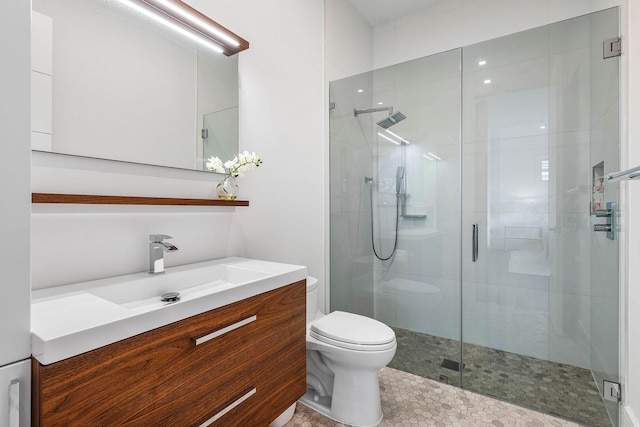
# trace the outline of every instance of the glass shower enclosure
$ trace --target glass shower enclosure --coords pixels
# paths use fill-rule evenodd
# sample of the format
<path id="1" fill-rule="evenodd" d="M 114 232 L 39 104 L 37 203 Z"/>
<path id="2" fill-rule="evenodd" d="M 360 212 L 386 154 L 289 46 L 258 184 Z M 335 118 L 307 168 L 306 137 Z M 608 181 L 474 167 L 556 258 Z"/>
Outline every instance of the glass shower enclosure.
<path id="1" fill-rule="evenodd" d="M 602 400 L 604 380 L 618 382 L 618 247 L 614 231 L 607 233 L 606 223 L 616 218 L 617 186 L 604 183 L 604 174 L 618 170 L 618 58 L 603 59 L 603 40 L 618 36 L 618 12 L 615 8 L 330 82 L 330 282 L 331 308 L 371 316 L 395 328 L 399 351 L 389 366 L 587 424 L 601 426 L 617 425 L 617 403 Z"/>

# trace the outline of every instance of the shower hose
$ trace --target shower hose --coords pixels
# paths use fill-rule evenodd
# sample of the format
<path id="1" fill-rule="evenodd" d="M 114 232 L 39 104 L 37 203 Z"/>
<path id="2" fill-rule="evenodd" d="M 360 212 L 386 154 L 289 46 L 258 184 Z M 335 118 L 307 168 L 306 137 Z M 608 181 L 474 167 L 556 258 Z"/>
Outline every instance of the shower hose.
<path id="1" fill-rule="evenodd" d="M 398 239 L 399 211 L 399 205 L 400 193 L 396 193 L 396 207 L 395 226 L 395 230 L 394 245 L 390 255 L 386 257 L 381 257 L 376 250 L 375 244 L 374 233 L 373 205 L 373 185 L 370 185 L 370 210 L 371 236 L 371 240 L 373 252 L 377 259 L 382 261 L 386 261 L 390 259 L 394 256 L 397 247 Z"/>

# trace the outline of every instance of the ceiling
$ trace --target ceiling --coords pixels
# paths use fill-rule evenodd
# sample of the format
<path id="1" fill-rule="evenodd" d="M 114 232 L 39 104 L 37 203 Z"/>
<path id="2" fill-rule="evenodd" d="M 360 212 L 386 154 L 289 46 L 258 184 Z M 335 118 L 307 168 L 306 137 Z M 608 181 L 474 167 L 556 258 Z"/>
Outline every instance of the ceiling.
<path id="1" fill-rule="evenodd" d="M 417 11 L 422 10 L 434 4 L 442 2 L 447 0 L 349 0 L 359 13 L 374 27 L 393 21 L 401 17 L 406 16 Z"/>

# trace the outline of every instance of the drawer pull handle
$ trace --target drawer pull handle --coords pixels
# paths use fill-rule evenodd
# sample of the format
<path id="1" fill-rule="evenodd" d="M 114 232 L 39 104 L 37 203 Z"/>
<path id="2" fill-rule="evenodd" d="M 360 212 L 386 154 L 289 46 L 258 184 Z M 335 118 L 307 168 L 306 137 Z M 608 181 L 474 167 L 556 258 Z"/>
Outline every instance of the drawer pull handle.
<path id="1" fill-rule="evenodd" d="M 244 319 L 228 326 L 206 335 L 199 338 L 195 339 L 196 346 L 204 343 L 210 340 L 218 337 L 241 327 L 253 322 L 257 320 L 257 315 L 252 316 Z"/>
<path id="2" fill-rule="evenodd" d="M 18 427 L 20 424 L 20 413 L 19 409 L 20 403 L 20 384 L 19 380 L 12 380 L 9 386 L 9 427 Z"/>
<path id="3" fill-rule="evenodd" d="M 210 425 L 225 415 L 230 411 L 242 403 L 250 397 L 256 393 L 256 388 L 252 388 L 251 390 L 232 403 L 216 414 L 211 418 L 200 425 L 200 427 L 206 427 Z"/>

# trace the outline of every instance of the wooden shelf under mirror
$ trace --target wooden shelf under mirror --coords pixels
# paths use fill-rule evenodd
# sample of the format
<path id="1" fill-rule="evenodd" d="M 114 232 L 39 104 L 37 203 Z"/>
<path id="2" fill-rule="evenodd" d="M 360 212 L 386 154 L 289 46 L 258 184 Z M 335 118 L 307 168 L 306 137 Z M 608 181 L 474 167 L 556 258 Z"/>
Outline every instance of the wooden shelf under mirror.
<path id="1" fill-rule="evenodd" d="M 153 205 L 176 206 L 249 206 L 249 201 L 245 200 L 222 200 L 216 199 L 182 198 L 148 197 L 126 196 L 90 195 L 80 194 L 35 193 L 32 193 L 32 203 L 55 204 L 99 204 L 122 205 Z"/>

